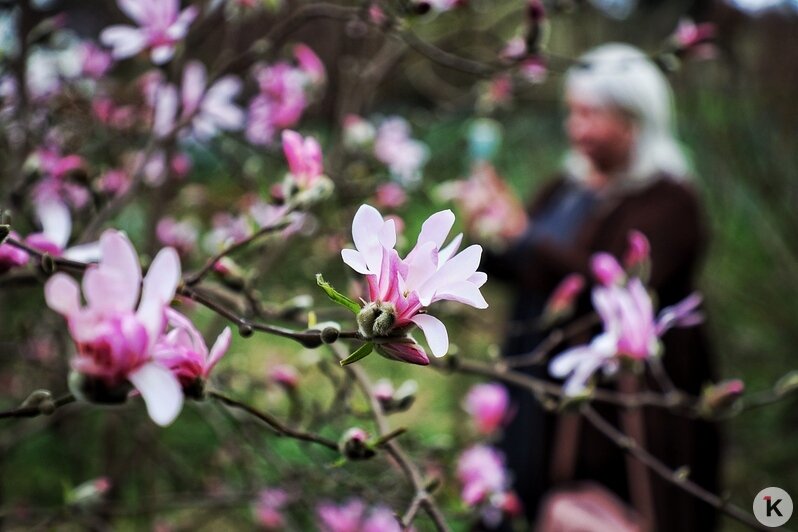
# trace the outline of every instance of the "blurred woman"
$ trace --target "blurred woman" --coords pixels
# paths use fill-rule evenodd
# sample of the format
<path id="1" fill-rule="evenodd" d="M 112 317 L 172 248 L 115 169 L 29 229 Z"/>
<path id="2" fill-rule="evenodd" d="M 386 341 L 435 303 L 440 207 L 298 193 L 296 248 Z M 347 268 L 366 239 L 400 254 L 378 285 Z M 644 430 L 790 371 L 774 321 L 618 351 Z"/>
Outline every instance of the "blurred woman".
<path id="1" fill-rule="evenodd" d="M 693 278 L 707 243 L 701 205 L 691 184 L 687 163 L 672 133 L 672 96 L 668 83 L 656 66 L 639 50 L 623 44 L 607 44 L 588 53 L 568 72 L 565 83 L 566 129 L 571 146 L 562 173 L 539 189 L 519 223 L 515 223 L 501 251 L 485 251 L 483 269 L 493 277 L 507 281 L 516 295 L 503 349 L 504 357 L 529 354 L 547 333 L 535 326 L 553 289 L 569 274 L 576 272 L 590 280 L 589 259 L 593 253 L 605 250 L 621 260 L 631 230 L 641 231 L 651 244 L 650 286 L 655 290 L 659 307 L 674 304 L 694 292 Z M 628 460 L 615 445 L 577 416 L 549 415 L 532 395 L 515 387 L 510 391 L 518 410 L 501 443 L 529 522 L 535 523 L 543 497 L 574 481 L 593 481 L 641 513 L 656 531 L 713 530 L 716 517 L 714 509 Z M 719 440 L 714 425 L 677 416 L 663 409 L 642 409 L 642 431 L 635 439 L 644 440 L 645 447 L 672 469 L 687 466 L 691 480 L 714 493 L 718 490 Z M 703 327 L 671 330 L 664 337 L 664 368 L 677 388 L 697 396 L 714 375 Z M 596 403 L 597 411 L 616 426 L 625 428 L 617 409 Z M 520 369 L 532 375 L 548 379 L 545 361 Z M 588 293 L 579 302 L 576 318 L 591 311 Z M 661 391 L 659 382 L 648 374 L 642 386 Z M 514 205 L 511 197 L 492 196 L 505 205 Z M 481 213 L 470 210 L 471 224 L 478 224 Z M 494 189 L 509 190 L 492 175 Z M 566 348 L 560 344 L 553 354 Z M 586 344 L 589 336 L 577 340 Z"/>

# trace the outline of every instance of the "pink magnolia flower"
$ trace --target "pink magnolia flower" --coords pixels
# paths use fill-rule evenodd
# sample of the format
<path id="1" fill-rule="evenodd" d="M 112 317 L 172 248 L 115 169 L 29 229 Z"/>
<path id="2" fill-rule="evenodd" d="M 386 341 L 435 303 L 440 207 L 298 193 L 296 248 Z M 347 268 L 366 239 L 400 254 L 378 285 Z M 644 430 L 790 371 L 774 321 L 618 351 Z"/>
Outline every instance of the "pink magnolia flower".
<path id="1" fill-rule="evenodd" d="M 376 134 L 376 130 L 370 122 L 359 115 L 349 114 L 344 118 L 343 125 L 343 132 L 344 142 L 348 147 L 355 148 L 359 148 L 366 147 L 374 141 Z"/>
<path id="2" fill-rule="evenodd" d="M 648 240 L 644 234 L 638 231 L 634 230 L 629 233 L 628 240 L 628 248 L 623 260 L 625 268 L 628 270 L 643 264 L 649 260 L 650 252 L 650 245 Z"/>
<path id="3" fill-rule="evenodd" d="M 523 60 L 518 69 L 519 73 L 527 82 L 534 84 L 539 84 L 545 82 L 548 77 L 548 67 L 544 58 L 536 55 Z"/>
<path id="4" fill-rule="evenodd" d="M 156 64 L 163 64 L 172 59 L 177 44 L 185 38 L 189 27 L 198 14 L 197 6 L 190 6 L 179 13 L 180 0 L 117 0 L 118 7 L 129 17 L 137 23 L 138 27 L 123 25 L 113 25 L 103 30 L 99 38 L 103 44 L 112 48 L 112 54 L 115 59 L 121 59 L 133 56 L 145 49 L 150 49 L 151 60 Z"/>
<path id="5" fill-rule="evenodd" d="M 254 75 L 259 87 L 259 94 L 250 102 L 246 133 L 247 139 L 254 144 L 264 145 L 271 144 L 276 133 L 282 129 L 294 126 L 300 119 L 307 105 L 307 99 L 306 90 L 310 76 L 301 69 L 297 68 L 286 62 L 280 62 L 271 66 L 257 65 L 254 70 Z"/>
<path id="6" fill-rule="evenodd" d="M 324 65 L 316 54 L 309 46 L 299 43 L 294 48 L 294 55 L 300 68 L 306 75 L 309 79 L 311 84 L 318 85 L 324 82 L 326 77 L 326 71 Z"/>
<path id="7" fill-rule="evenodd" d="M 716 31 L 715 25 L 711 23 L 705 23 L 697 24 L 693 21 L 684 17 L 679 22 L 673 38 L 677 45 L 685 49 L 693 48 L 698 45 L 707 43 L 715 37 Z"/>
<path id="8" fill-rule="evenodd" d="M 201 389 L 213 369 L 229 348 L 231 341 L 231 330 L 227 326 L 219 335 L 210 350 L 208 348 L 201 334 L 187 317 L 173 309 L 167 308 L 165 312 L 168 324 L 172 328 L 169 332 L 159 338 L 153 349 L 153 359 L 170 369 L 177 378 L 187 395 L 201 393 Z"/>
<path id="9" fill-rule="evenodd" d="M 407 199 L 407 195 L 404 189 L 399 184 L 392 182 L 382 184 L 377 187 L 375 201 L 379 207 L 396 209 L 404 205 Z"/>
<path id="10" fill-rule="evenodd" d="M 282 513 L 283 508 L 288 502 L 288 495 L 283 489 L 277 488 L 268 488 L 260 491 L 254 509 L 255 517 L 259 525 L 269 530 L 282 530 L 285 524 L 285 519 Z"/>
<path id="11" fill-rule="evenodd" d="M 366 508 L 364 503 L 358 499 L 351 499 L 346 503 L 339 506 L 332 503 L 322 503 L 317 508 L 317 515 L 320 529 L 325 532 L 359 532 Z"/>
<path id="12" fill-rule="evenodd" d="M 182 122 L 190 122 L 194 135 L 201 140 L 208 140 L 220 130 L 234 131 L 243 128 L 246 118 L 244 112 L 232 102 L 241 90 L 241 80 L 233 75 L 226 75 L 208 87 L 206 67 L 198 61 L 191 61 L 184 67 L 181 89 L 181 111 L 177 126 Z M 160 136 L 168 136 L 176 126 L 175 119 L 178 109 L 177 89 L 170 85 L 162 86 L 156 88 L 150 100 L 155 110 L 154 114 L 153 131 Z"/>
<path id="13" fill-rule="evenodd" d="M 506 388 L 500 384 L 492 383 L 474 385 L 465 397 L 464 408 L 472 417 L 479 432 L 486 435 L 492 434 L 507 420 L 509 405 L 509 395 Z"/>
<path id="14" fill-rule="evenodd" d="M 86 76 L 93 79 L 100 79 L 110 68 L 113 62 L 112 55 L 89 40 L 80 45 L 79 52 L 81 67 L 81 73 Z"/>
<path id="15" fill-rule="evenodd" d="M 299 374 L 294 366 L 283 364 L 278 364 L 271 368 L 269 375 L 269 379 L 289 390 L 295 389 L 297 387 L 299 380 Z"/>
<path id="16" fill-rule="evenodd" d="M 702 300 L 696 293 L 676 305 L 666 308 L 655 319 L 652 301 L 642 282 L 634 277 L 624 285 L 597 286 L 592 293 L 593 304 L 603 322 L 604 332 L 595 338 L 589 345 L 576 347 L 563 352 L 551 361 L 549 371 L 553 376 L 561 378 L 568 377 L 564 389 L 567 395 L 576 395 L 583 392 L 590 377 L 601 368 L 607 373 L 615 371 L 619 357 L 626 357 L 637 360 L 644 360 L 660 354 L 661 348 L 660 337 L 673 326 L 690 326 L 699 323 L 702 318 L 695 310 Z"/>
<path id="17" fill-rule="evenodd" d="M 67 248 L 68 242 L 71 236 L 72 224 L 71 215 L 67 206 L 59 199 L 45 196 L 37 199 L 35 207 L 36 214 L 42 227 L 42 232 L 30 234 L 26 237 L 25 242 L 32 247 L 56 257 L 60 257 L 83 262 L 93 262 L 100 259 L 101 251 L 97 241 Z"/>
<path id="18" fill-rule="evenodd" d="M 429 157 L 429 150 L 425 144 L 412 138 L 410 126 L 407 121 L 400 117 L 396 116 L 385 120 L 378 128 L 374 145 L 374 155 L 381 162 L 387 165 L 391 173 L 403 184 L 411 184 L 416 182 L 420 179 L 421 171 Z"/>
<path id="19" fill-rule="evenodd" d="M 72 337 L 77 347 L 77 353 L 72 362 L 72 368 L 78 373 L 101 383 L 110 390 L 131 383 L 143 397 L 150 417 L 159 425 L 166 426 L 174 420 L 182 408 L 183 396 L 179 382 L 169 369 L 153 359 L 153 349 L 164 328 L 165 322 L 165 309 L 173 298 L 180 279 L 181 269 L 177 253 L 172 248 L 164 248 L 157 255 L 142 283 L 141 268 L 134 247 L 123 233 L 108 229 L 101 236 L 100 243 L 102 258 L 99 264 L 90 266 L 85 272 L 82 287 L 87 306 L 80 305 L 80 286 L 73 278 L 63 273 L 57 273 L 49 279 L 45 286 L 45 298 L 49 307 L 65 317 Z"/>
<path id="20" fill-rule="evenodd" d="M 54 147 L 46 147 L 36 151 L 34 161 L 43 176 L 42 180 L 35 186 L 33 195 L 36 201 L 59 198 L 63 201 L 67 201 L 77 208 L 83 207 L 89 199 L 89 193 L 86 188 L 69 180 L 70 174 L 84 168 L 86 163 L 81 156 L 75 154 L 63 155 Z"/>
<path id="21" fill-rule="evenodd" d="M 301 191 L 309 189 L 323 176 L 323 165 L 321 148 L 317 140 L 312 137 L 303 138 L 299 133 L 291 130 L 285 130 L 282 134 L 282 140 L 283 150 L 289 167 L 289 171 L 293 180 Z"/>
<path id="22" fill-rule="evenodd" d="M 369 515 L 362 525 L 360 532 L 403 532 L 403 529 L 393 511 L 384 506 L 376 506 L 370 511 Z M 409 531 L 414 530 L 410 527 Z"/>
<path id="23" fill-rule="evenodd" d="M 356 271 L 366 276 L 369 288 L 369 302 L 358 316 L 361 334 L 368 338 L 377 338 L 377 351 L 388 357 L 420 364 L 428 363 L 426 355 L 409 336 L 382 343 L 379 338 L 393 335 L 415 325 L 423 330 L 433 355 L 440 357 L 448 351 L 448 334 L 442 322 L 424 311 L 431 303 L 443 300 L 457 301 L 478 308 L 488 307 L 479 289 L 487 280 L 486 274 L 477 271 L 482 253 L 481 245 L 473 245 L 457 253 L 463 234 L 457 235 L 449 245 L 442 247 L 454 223 L 454 214 L 449 210 L 437 212 L 424 222 L 415 247 L 402 260 L 394 248 L 396 241 L 395 223 L 391 220 L 386 221 L 378 211 L 369 205 L 362 205 L 353 219 L 352 234 L 356 250 L 342 249 L 343 261 Z"/>
<path id="24" fill-rule="evenodd" d="M 178 221 L 171 217 L 165 217 L 160 220 L 156 227 L 156 235 L 158 239 L 162 244 L 175 248 L 181 256 L 185 256 L 191 253 L 196 246 L 199 234 L 197 226 L 189 221 Z"/>
<path id="25" fill-rule="evenodd" d="M 494 448 L 486 445 L 477 444 L 467 449 L 460 455 L 457 465 L 457 476 L 462 486 L 461 497 L 466 505 L 473 506 L 480 504 L 493 495 L 504 493 L 508 486 L 509 482 L 505 469 L 504 456 Z"/>
<path id="26" fill-rule="evenodd" d="M 585 287 L 585 280 L 582 275 L 574 273 L 567 276 L 559 283 L 550 297 L 546 305 L 546 313 L 555 316 L 563 314 L 573 307 L 576 299 Z"/>
<path id="27" fill-rule="evenodd" d="M 601 252 L 593 255 L 591 259 L 591 268 L 594 275 L 599 282 L 605 286 L 609 286 L 623 283 L 626 278 L 626 274 L 616 259 L 608 253 Z"/>

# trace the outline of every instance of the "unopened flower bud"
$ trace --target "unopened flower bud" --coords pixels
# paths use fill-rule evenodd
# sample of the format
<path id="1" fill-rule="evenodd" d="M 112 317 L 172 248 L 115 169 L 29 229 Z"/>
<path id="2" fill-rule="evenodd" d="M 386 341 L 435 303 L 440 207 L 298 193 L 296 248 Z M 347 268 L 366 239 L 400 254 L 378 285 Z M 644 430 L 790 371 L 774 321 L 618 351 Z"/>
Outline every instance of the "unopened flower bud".
<path id="1" fill-rule="evenodd" d="M 798 371 L 791 371 L 778 380 L 774 387 L 774 391 L 780 396 L 793 392 L 798 390 Z"/>
<path id="2" fill-rule="evenodd" d="M 36 390 L 29 395 L 21 405 L 24 408 L 37 408 L 41 414 L 48 415 L 52 414 L 56 409 L 54 400 L 50 391 L 42 389 Z"/>
<path id="3" fill-rule="evenodd" d="M 342 437 L 339 443 L 339 450 L 347 459 L 356 460 L 368 459 L 374 456 L 375 452 L 368 443 L 368 434 L 362 429 L 354 427 L 347 430 Z"/>
<path id="4" fill-rule="evenodd" d="M 742 380 L 738 379 L 733 379 L 708 386 L 702 391 L 701 406 L 701 410 L 706 414 L 710 415 L 725 411 L 732 407 L 742 395 L 744 391 L 744 384 Z"/>

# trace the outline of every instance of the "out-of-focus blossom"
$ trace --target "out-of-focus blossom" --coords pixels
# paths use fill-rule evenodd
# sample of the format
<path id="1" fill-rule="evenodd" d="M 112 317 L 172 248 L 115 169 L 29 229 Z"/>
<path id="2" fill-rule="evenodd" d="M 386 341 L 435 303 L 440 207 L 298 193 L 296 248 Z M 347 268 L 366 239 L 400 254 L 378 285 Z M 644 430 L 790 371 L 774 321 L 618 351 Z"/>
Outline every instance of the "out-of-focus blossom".
<path id="1" fill-rule="evenodd" d="M 495 383 L 474 385 L 469 391 L 464 402 L 464 409 L 472 416 L 478 432 L 487 435 L 494 433 L 507 420 L 509 411 L 509 394 L 503 385 Z"/>
<path id="2" fill-rule="evenodd" d="M 407 195 L 404 189 L 397 183 L 390 182 L 382 184 L 377 187 L 375 198 L 375 202 L 379 207 L 393 209 L 397 209 L 403 206 L 407 199 Z"/>
<path id="3" fill-rule="evenodd" d="M 112 487 L 111 481 L 108 477 L 102 476 L 80 484 L 65 494 L 65 502 L 70 505 L 85 507 L 99 503 Z"/>
<path id="4" fill-rule="evenodd" d="M 180 115 L 175 123 L 178 110 L 177 89 L 170 85 L 160 86 L 153 91 L 151 104 L 154 108 L 153 131 L 160 136 L 167 136 L 183 123 L 190 123 L 194 135 L 201 140 L 206 140 L 214 136 L 219 130 L 234 131 L 243 128 L 246 118 L 244 112 L 233 101 L 241 90 L 241 80 L 233 75 L 227 75 L 207 87 L 207 72 L 205 66 L 198 61 L 191 61 L 184 68 L 181 88 Z"/>
<path id="5" fill-rule="evenodd" d="M 376 129 L 369 121 L 358 115 L 350 114 L 344 118 L 343 127 L 343 131 L 344 143 L 351 148 L 363 148 L 371 145 L 376 137 Z"/>
<path id="6" fill-rule="evenodd" d="M 163 245 L 170 246 L 176 249 L 181 256 L 185 256 L 191 253 L 196 246 L 199 234 L 196 225 L 189 221 L 178 221 L 172 217 L 164 217 L 158 223 L 156 229 L 156 236 Z"/>
<path id="7" fill-rule="evenodd" d="M 269 379 L 274 382 L 290 390 L 296 389 L 299 381 L 299 374 L 294 366 L 283 364 L 279 364 L 272 367 L 269 372 Z"/>
<path id="8" fill-rule="evenodd" d="M 745 390 L 745 386 L 742 380 L 738 379 L 733 379 L 706 386 L 702 391 L 700 404 L 700 408 L 705 414 L 710 415 L 723 412 L 727 410 L 734 405 L 743 394 Z"/>
<path id="9" fill-rule="evenodd" d="M 341 437 L 338 443 L 341 454 L 351 460 L 360 460 L 373 457 L 375 453 L 374 449 L 368 443 L 369 437 L 368 433 L 364 430 L 358 427 L 352 427 L 345 432 Z"/>
<path id="10" fill-rule="evenodd" d="M 97 241 L 67 248 L 71 234 L 72 224 L 71 215 L 67 206 L 57 198 L 43 197 L 36 200 L 35 211 L 42 228 L 41 232 L 28 235 L 25 239 L 26 243 L 32 247 L 56 257 L 62 257 L 83 262 L 99 261 L 101 254 Z"/>
<path id="11" fill-rule="evenodd" d="M 303 138 L 299 133 L 286 129 L 282 134 L 282 140 L 283 150 L 289 167 L 289 171 L 293 180 L 302 191 L 311 188 L 319 178 L 323 176 L 323 165 L 321 148 L 317 140 L 312 137 Z"/>
<path id="12" fill-rule="evenodd" d="M 212 223 L 212 229 L 203 240 L 203 244 L 206 250 L 211 253 L 215 253 L 228 246 L 246 239 L 253 233 L 252 228 L 246 216 L 235 216 L 225 213 L 221 213 L 213 216 Z"/>
<path id="13" fill-rule="evenodd" d="M 519 65 L 518 70 L 519 74 L 528 82 L 534 84 L 539 84 L 545 82 L 548 77 L 548 67 L 544 59 L 539 56 L 533 56 L 526 59 Z"/>
<path id="14" fill-rule="evenodd" d="M 2 243 L 0 246 L 0 274 L 5 273 L 11 269 L 17 267 L 27 264 L 29 257 L 28 253 L 7 243 Z M 13 231 L 11 231 L 8 236 L 18 241 L 22 240 L 19 234 Z"/>
<path id="15" fill-rule="evenodd" d="M 169 369 L 153 359 L 153 349 L 165 326 L 165 311 L 174 296 L 181 274 L 180 262 L 175 250 L 165 247 L 155 257 L 146 276 L 142 281 L 141 268 L 135 250 L 124 234 L 114 230 L 106 230 L 100 240 L 102 258 L 99 264 L 90 266 L 83 276 L 83 292 L 87 305 L 83 306 L 80 301 L 81 286 L 70 276 L 61 272 L 53 275 L 45 285 L 45 298 L 49 307 L 65 317 L 72 337 L 77 347 L 77 353 L 71 364 L 74 371 L 83 377 L 82 383 L 73 386 L 73 392 L 87 400 L 100 400 L 97 396 L 87 398 L 86 393 L 100 387 L 109 394 L 124 397 L 127 383 L 132 384 L 144 399 L 150 417 L 159 425 L 169 425 L 180 412 L 183 402 L 183 393 L 179 382 Z"/>
<path id="16" fill-rule="evenodd" d="M 692 294 L 676 305 L 663 309 L 657 318 L 654 314 L 653 304 L 645 287 L 639 278 L 633 277 L 627 280 L 626 275 L 613 257 L 608 254 L 595 254 L 592 263 L 593 273 L 602 284 L 595 287 L 592 293 L 593 304 L 603 323 L 604 331 L 588 345 L 572 348 L 555 357 L 550 363 L 549 370 L 553 376 L 567 379 L 563 390 L 569 395 L 578 395 L 584 391 L 590 378 L 601 368 L 606 373 L 612 373 L 617 369 L 620 358 L 643 360 L 659 355 L 661 351 L 660 337 L 672 327 L 687 327 L 700 323 L 704 317 L 696 310 L 702 301 L 698 294 Z"/>
<path id="17" fill-rule="evenodd" d="M 419 364 L 429 363 L 426 355 L 411 338 L 402 336 L 389 342 L 381 340 L 416 324 L 423 331 L 434 356 L 443 356 L 448 350 L 448 335 L 442 322 L 424 311 L 432 303 L 443 300 L 457 301 L 478 308 L 487 308 L 487 303 L 478 289 L 488 280 L 486 274 L 477 271 L 482 251 L 481 245 L 473 245 L 457 253 L 463 234 L 455 237 L 449 245 L 442 247 L 454 223 L 454 214 L 448 210 L 436 213 L 424 222 L 415 247 L 402 260 L 395 249 L 396 233 L 394 221 L 385 221 L 381 214 L 371 206 L 362 205 L 353 219 L 352 234 L 356 250 L 346 249 L 341 252 L 344 262 L 356 271 L 366 276 L 369 288 L 369 302 L 358 314 L 359 331 L 367 338 L 376 340 L 378 352 L 387 357 Z"/>
<path id="18" fill-rule="evenodd" d="M 554 319 L 569 313 L 573 308 L 577 298 L 582 292 L 585 286 L 585 280 L 582 275 L 574 273 L 567 276 L 559 283 L 547 301 L 544 314 Z"/>
<path id="19" fill-rule="evenodd" d="M 153 357 L 155 361 L 170 369 L 179 381 L 186 395 L 198 398 L 202 396 L 204 385 L 212 370 L 229 348 L 231 341 L 231 331 L 229 327 L 225 327 L 209 350 L 201 334 L 187 317 L 168 307 L 165 312 L 170 330 L 159 338 L 153 349 Z"/>
<path id="20" fill-rule="evenodd" d="M 79 155 L 73 154 L 63 156 L 55 148 L 40 148 L 34 155 L 32 161 L 42 174 L 42 178 L 36 185 L 33 192 L 34 200 L 38 202 L 56 199 L 68 202 L 77 209 L 83 207 L 89 199 L 89 193 L 87 188 L 69 180 L 71 175 L 85 168 L 85 161 Z"/>
<path id="21" fill-rule="evenodd" d="M 351 499 L 340 506 L 333 503 L 322 503 L 318 505 L 317 510 L 318 523 L 321 530 L 325 532 L 359 532 L 366 508 L 365 504 L 358 499 Z"/>
<path id="22" fill-rule="evenodd" d="M 643 233 L 633 230 L 628 237 L 628 247 L 623 259 L 624 267 L 628 270 L 635 268 L 649 261 L 650 251 L 650 245 L 648 240 Z"/>
<path id="23" fill-rule="evenodd" d="M 591 259 L 591 268 L 593 273 L 596 278 L 602 285 L 607 286 L 622 284 L 626 280 L 626 275 L 623 269 L 615 258 L 608 253 L 601 252 L 593 255 Z"/>
<path id="24" fill-rule="evenodd" d="M 92 42 L 86 41 L 79 46 L 79 53 L 81 65 L 81 72 L 83 75 L 96 80 L 101 78 L 111 67 L 113 60 L 110 54 Z"/>
<path id="25" fill-rule="evenodd" d="M 457 476 L 462 486 L 461 497 L 465 504 L 469 506 L 475 506 L 483 502 L 495 494 L 502 494 L 508 489 L 508 478 L 506 473 L 503 455 L 493 447 L 479 444 L 466 449 L 460 456 L 457 465 Z"/>
<path id="26" fill-rule="evenodd" d="M 416 184 L 421 176 L 421 172 L 429 157 L 429 149 L 425 144 L 412 138 L 409 123 L 401 117 L 395 116 L 386 119 L 380 125 L 377 131 L 374 146 L 374 155 L 381 162 L 385 164 L 393 175 L 404 185 Z"/>
<path id="27" fill-rule="evenodd" d="M 179 0 L 117 0 L 118 7 L 130 18 L 137 23 L 138 27 L 123 25 L 113 25 L 103 30 L 100 39 L 103 44 L 112 48 L 112 54 L 115 59 L 121 59 L 133 56 L 145 49 L 149 49 L 151 60 L 156 64 L 163 64 L 172 59 L 176 47 L 185 37 L 191 24 L 199 13 L 196 6 L 189 6 L 181 12 Z"/>
<path id="28" fill-rule="evenodd" d="M 101 175 L 98 181 L 98 188 L 107 193 L 114 195 L 124 194 L 129 188 L 131 181 L 130 176 L 124 170 L 118 169 L 109 169 Z"/>
<path id="29" fill-rule="evenodd" d="M 375 506 L 370 512 L 368 516 L 362 525 L 360 532 L 403 532 L 403 529 L 393 511 L 384 506 Z"/>
<path id="30" fill-rule="evenodd" d="M 277 488 L 268 488 L 260 491 L 256 502 L 253 509 L 256 521 L 262 527 L 268 530 L 282 530 L 285 525 L 285 519 L 282 513 L 284 507 L 289 501 L 288 495 L 283 489 Z"/>
<path id="31" fill-rule="evenodd" d="M 296 67 L 287 62 L 279 62 L 272 65 L 257 65 L 252 72 L 259 86 L 259 93 L 249 104 L 246 132 L 247 139 L 253 144 L 264 145 L 271 144 L 279 131 L 296 125 L 308 104 L 310 91 L 319 87 L 323 82 L 326 76 L 323 65 L 314 52 L 305 45 L 296 45 L 295 56 L 298 63 Z"/>
<path id="32" fill-rule="evenodd" d="M 103 96 L 97 96 L 92 101 L 92 110 L 95 117 L 99 122 L 109 127 L 122 130 L 131 128 L 135 125 L 138 118 L 138 111 L 133 105 L 118 105 L 110 98 Z"/>
<path id="33" fill-rule="evenodd" d="M 710 43 L 714 38 L 716 34 L 716 29 L 714 24 L 710 23 L 703 23 L 697 24 L 693 21 L 689 19 L 683 18 L 679 22 L 676 30 L 672 38 L 677 47 L 681 49 L 689 50 L 701 45 Z"/>

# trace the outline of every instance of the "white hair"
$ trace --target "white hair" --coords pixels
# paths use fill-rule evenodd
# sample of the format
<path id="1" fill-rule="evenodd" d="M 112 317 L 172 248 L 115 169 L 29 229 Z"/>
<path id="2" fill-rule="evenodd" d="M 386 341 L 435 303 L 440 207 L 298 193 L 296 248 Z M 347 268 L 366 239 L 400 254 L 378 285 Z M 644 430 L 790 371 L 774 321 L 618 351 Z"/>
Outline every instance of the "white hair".
<path id="1" fill-rule="evenodd" d="M 666 78 L 653 62 L 641 51 L 627 44 L 611 43 L 596 47 L 581 57 L 578 64 L 570 68 L 566 76 L 565 87 L 568 94 L 580 101 L 603 107 L 613 107 L 631 115 L 639 128 L 637 134 L 633 153 L 627 169 L 619 174 L 625 177 L 624 181 L 646 181 L 664 173 L 673 179 L 685 179 L 689 172 L 689 165 L 673 133 L 672 93 Z M 586 157 L 574 149 L 566 155 L 565 168 L 575 179 L 585 179 L 591 165 Z"/>

